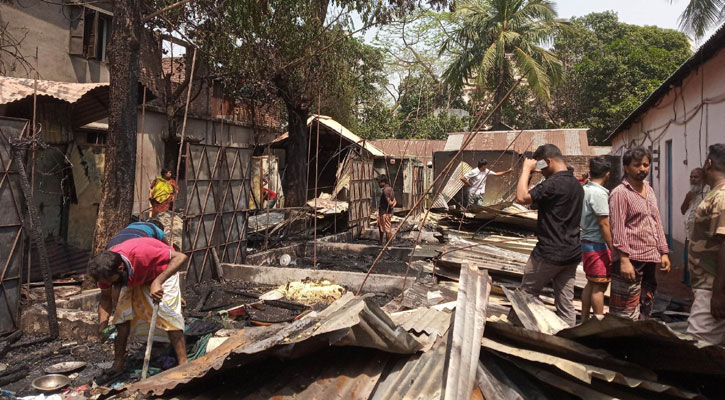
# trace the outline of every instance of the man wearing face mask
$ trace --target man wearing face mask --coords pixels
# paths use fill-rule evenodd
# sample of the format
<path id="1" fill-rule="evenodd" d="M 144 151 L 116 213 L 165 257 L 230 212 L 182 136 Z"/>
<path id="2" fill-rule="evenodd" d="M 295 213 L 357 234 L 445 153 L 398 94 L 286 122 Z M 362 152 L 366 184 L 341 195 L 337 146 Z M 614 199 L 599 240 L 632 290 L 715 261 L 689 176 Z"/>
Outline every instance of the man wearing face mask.
<path id="1" fill-rule="evenodd" d="M 154 238 L 133 238 L 95 256 L 89 263 L 89 273 L 101 289 L 101 298 L 98 309 L 100 330 L 105 329 L 110 322 L 117 327 L 117 336 L 114 343 L 114 362 L 111 369 L 103 371 L 102 375 L 96 379 L 96 384 L 103 385 L 124 373 L 124 363 L 127 340 L 132 328 L 136 335 L 146 336 L 149 331 L 149 325 L 153 311 L 153 303 L 159 303 L 159 310 L 156 328 L 165 331 L 175 351 L 179 364 L 184 364 L 187 360 L 183 331 L 184 321 L 181 311 L 181 294 L 179 282 L 178 271 L 188 257 L 182 253 L 176 252 L 168 245 Z M 112 293 L 114 289 L 121 291 L 112 317 Z"/>
<path id="2" fill-rule="evenodd" d="M 613 248 L 612 281 L 610 299 L 610 313 L 633 320 L 647 319 L 651 312 L 657 283 L 655 273 L 658 264 L 662 272 L 669 272 L 670 268 L 669 250 L 662 224 L 654 191 L 646 179 L 649 173 L 652 157 L 648 149 L 640 147 L 627 150 L 622 157 L 625 176 L 620 185 L 611 191 L 609 202 Z"/>
<path id="3" fill-rule="evenodd" d="M 537 232 L 538 242 L 529 259 L 525 268 L 521 286 L 523 290 L 537 297 L 544 287 L 551 283 L 554 290 L 557 314 L 570 325 L 574 325 L 576 321 L 576 311 L 573 303 L 576 268 L 581 259 L 580 226 L 584 191 L 580 183 L 567 168 L 559 148 L 551 144 L 545 144 L 536 149 L 532 159 L 526 159 L 523 163 L 522 172 L 516 188 L 516 202 L 520 204 L 535 204 L 538 208 Z M 529 191 L 528 186 L 530 175 L 535 170 L 539 170 L 546 179 Z"/>
<path id="4" fill-rule="evenodd" d="M 716 144 L 709 147 L 709 153 L 704 168 L 704 179 L 712 189 L 696 208 L 696 214 L 689 246 L 689 267 L 691 271 L 694 299 L 688 320 L 687 332 L 700 339 L 716 345 L 725 344 L 725 144 Z"/>
<path id="5" fill-rule="evenodd" d="M 705 196 L 709 191 L 709 187 L 704 182 L 704 172 L 702 168 L 695 168 L 690 173 L 690 190 L 685 197 L 681 207 L 681 213 L 685 216 L 685 229 L 686 235 L 684 255 L 684 276 L 683 283 L 690 286 L 690 277 L 688 265 L 688 251 L 689 241 L 692 234 L 697 206 L 701 203 Z"/>

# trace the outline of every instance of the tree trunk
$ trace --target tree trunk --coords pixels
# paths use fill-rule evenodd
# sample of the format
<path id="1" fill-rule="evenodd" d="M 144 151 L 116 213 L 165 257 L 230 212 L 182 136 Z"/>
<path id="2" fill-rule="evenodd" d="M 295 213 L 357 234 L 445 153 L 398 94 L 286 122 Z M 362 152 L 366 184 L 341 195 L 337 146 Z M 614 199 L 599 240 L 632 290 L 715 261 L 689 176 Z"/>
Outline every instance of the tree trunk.
<path id="1" fill-rule="evenodd" d="M 134 197 L 134 184 L 136 157 L 137 116 L 139 69 L 139 55 L 142 24 L 141 17 L 141 0 L 113 1 L 114 16 L 112 22 L 112 31 L 108 54 L 110 82 L 108 123 L 109 129 L 105 152 L 105 167 L 100 205 L 94 234 L 93 249 L 94 254 L 103 250 L 109 239 L 128 224 L 132 213 Z"/>
<path id="2" fill-rule="evenodd" d="M 284 183 L 285 205 L 292 206 L 302 206 L 307 200 L 307 165 L 308 143 L 308 132 L 307 121 L 309 113 L 308 110 L 297 108 L 293 105 L 287 103 L 288 119 L 288 127 L 289 137 L 287 141 L 287 146 L 286 169 Z"/>

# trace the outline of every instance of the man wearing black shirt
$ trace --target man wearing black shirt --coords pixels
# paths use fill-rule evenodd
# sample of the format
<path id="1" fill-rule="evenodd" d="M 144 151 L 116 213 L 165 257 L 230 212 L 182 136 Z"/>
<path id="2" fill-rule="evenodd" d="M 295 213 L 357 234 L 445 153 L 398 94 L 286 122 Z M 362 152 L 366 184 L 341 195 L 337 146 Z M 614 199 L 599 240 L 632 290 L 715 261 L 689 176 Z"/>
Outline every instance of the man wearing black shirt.
<path id="1" fill-rule="evenodd" d="M 584 192 L 579 182 L 567 168 L 559 148 L 551 144 L 546 144 L 539 147 L 533 155 L 533 159 L 525 159 L 516 190 L 516 201 L 521 204 L 535 204 L 538 208 L 537 234 L 538 242 L 529 259 L 525 268 L 521 286 L 528 293 L 538 296 L 543 288 L 551 282 L 554 290 L 557 314 L 570 325 L 574 325 L 576 320 L 576 311 L 573 303 L 576 268 L 581 259 L 580 224 Z M 529 176 L 533 170 L 540 170 L 546 180 L 528 191 Z"/>
<path id="2" fill-rule="evenodd" d="M 391 221 L 394 207 L 397 203 L 394 194 L 393 188 L 389 184 L 387 175 L 381 175 L 378 180 L 380 186 L 382 189 L 382 193 L 379 202 L 379 209 L 378 226 L 380 238 L 380 246 L 384 244 L 383 240 L 384 236 L 388 241 L 392 236 Z"/>

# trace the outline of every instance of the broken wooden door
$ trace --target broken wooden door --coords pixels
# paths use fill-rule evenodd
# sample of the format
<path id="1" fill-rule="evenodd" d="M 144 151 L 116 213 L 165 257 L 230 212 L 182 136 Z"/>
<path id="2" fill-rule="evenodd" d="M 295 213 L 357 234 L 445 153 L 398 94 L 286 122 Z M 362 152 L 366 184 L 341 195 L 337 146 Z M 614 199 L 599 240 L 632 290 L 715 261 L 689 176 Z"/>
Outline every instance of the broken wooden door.
<path id="1" fill-rule="evenodd" d="M 412 216 L 416 216 L 420 214 L 423 210 L 424 203 L 421 199 L 423 196 L 425 191 L 424 182 L 424 167 L 421 165 L 412 165 L 412 188 L 410 200 L 410 208 L 412 209 L 420 199 L 420 202 L 417 207 L 413 210 Z"/>
<path id="2" fill-rule="evenodd" d="M 348 225 L 351 227 L 368 227 L 372 206 L 374 178 L 373 173 L 373 159 L 362 155 L 356 154 L 350 159 L 350 178 L 349 209 Z"/>

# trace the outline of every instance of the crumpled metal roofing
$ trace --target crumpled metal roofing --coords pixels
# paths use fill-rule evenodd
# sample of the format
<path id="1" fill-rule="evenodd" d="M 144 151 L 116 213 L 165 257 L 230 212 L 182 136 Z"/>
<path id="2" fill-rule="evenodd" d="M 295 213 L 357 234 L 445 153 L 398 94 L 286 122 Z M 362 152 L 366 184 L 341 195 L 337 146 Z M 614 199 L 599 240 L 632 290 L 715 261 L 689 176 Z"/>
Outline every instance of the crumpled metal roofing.
<path id="1" fill-rule="evenodd" d="M 413 333 L 417 341 L 421 343 L 423 352 L 428 352 L 440 337 L 443 336 L 448 332 L 450 325 L 452 313 L 448 311 L 422 307 L 412 310 L 404 311 L 391 314 L 391 319 L 398 325 L 409 332 Z"/>
<path id="2" fill-rule="evenodd" d="M 654 320 L 634 321 L 608 314 L 601 320 L 591 319 L 582 324 L 558 332 L 557 336 L 574 340 L 590 347 L 603 349 L 615 356 L 651 369 L 655 371 L 672 371 L 678 373 L 687 373 L 707 375 L 725 383 L 725 348 L 703 342 L 696 341 L 692 336 L 676 332 L 664 324 Z"/>
<path id="3" fill-rule="evenodd" d="M 445 400 L 469 398 L 474 387 L 481 347 L 480 341 L 483 334 L 486 317 L 486 310 L 491 287 L 491 283 L 487 270 L 480 270 L 476 265 L 466 265 L 461 268 L 457 300 L 451 340 L 451 348 L 445 384 Z"/>
<path id="4" fill-rule="evenodd" d="M 486 338 L 482 338 L 482 346 L 495 351 L 527 360 L 551 365 L 579 380 L 588 384 L 592 384 L 592 378 L 596 378 L 608 382 L 613 382 L 633 388 L 638 388 L 657 393 L 665 393 L 674 396 L 687 399 L 702 398 L 697 394 L 668 385 L 650 381 L 628 377 L 618 372 L 604 368 L 571 361 L 567 359 L 536 351 L 514 347 Z"/>
<path id="5" fill-rule="evenodd" d="M 394 324 L 386 313 L 365 297 L 358 297 L 348 293 L 319 313 L 312 313 L 292 323 L 275 325 L 266 327 L 245 329 L 232 336 L 216 349 L 195 360 L 124 388 L 131 392 L 152 393 L 160 396 L 166 391 L 204 376 L 212 370 L 218 370 L 226 366 L 236 367 L 267 356 L 290 357 L 317 347 L 323 348 L 330 345 L 341 346 L 355 346 L 383 350 L 390 353 L 409 354 L 417 352 L 421 346 L 408 332 Z M 304 347 L 295 345 L 304 343 Z"/>
<path id="6" fill-rule="evenodd" d="M 387 156 L 423 159 L 432 159 L 434 152 L 443 151 L 446 141 L 442 140 L 416 139 L 377 139 L 370 142 L 384 152 Z"/>
<path id="7" fill-rule="evenodd" d="M 545 144 L 553 144 L 560 148 L 564 156 L 590 156 L 601 155 L 609 146 L 589 146 L 586 128 L 576 128 L 574 129 L 560 129 L 526 130 L 522 132 L 517 130 L 505 131 L 482 131 L 477 133 L 465 150 L 481 151 L 485 150 L 502 151 L 508 148 L 512 151 L 521 154 L 535 151 L 538 146 Z M 472 132 L 457 132 L 449 133 L 447 141 L 443 151 L 458 151 Z"/>
<path id="8" fill-rule="evenodd" d="M 368 151 L 373 157 L 384 157 L 385 153 L 369 141 L 362 138 L 355 134 L 344 126 L 330 117 L 322 115 L 317 115 L 313 114 L 308 118 L 307 125 L 309 126 L 318 120 L 321 125 L 326 127 L 331 131 L 343 137 L 350 142 L 358 145 Z M 269 144 L 273 144 L 281 142 L 285 140 L 289 137 L 289 133 L 286 132 L 274 140 Z"/>
<path id="9" fill-rule="evenodd" d="M 83 96 L 95 89 L 108 87 L 110 83 L 77 83 L 37 80 L 37 96 L 49 96 L 70 103 L 75 103 Z M 5 104 L 24 99 L 24 98 L 33 96 L 34 90 L 34 79 L 6 77 L 0 77 L 0 104 Z"/>
<path id="10" fill-rule="evenodd" d="M 441 399 L 443 394 L 443 383 L 446 373 L 446 352 L 448 344 L 448 335 L 437 341 L 430 351 L 398 360 L 389 373 L 379 381 L 374 393 L 370 396 L 370 400 L 392 400 L 413 399 L 426 400 Z"/>
<path id="11" fill-rule="evenodd" d="M 412 331 L 419 334 L 424 333 L 431 335 L 443 336 L 447 332 L 450 325 L 451 316 L 451 312 L 437 310 L 433 308 L 419 308 L 412 310 L 398 312 L 391 315 L 393 322 L 402 327 L 409 332 Z"/>

